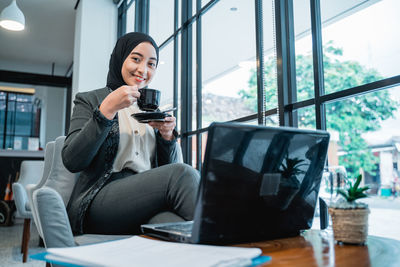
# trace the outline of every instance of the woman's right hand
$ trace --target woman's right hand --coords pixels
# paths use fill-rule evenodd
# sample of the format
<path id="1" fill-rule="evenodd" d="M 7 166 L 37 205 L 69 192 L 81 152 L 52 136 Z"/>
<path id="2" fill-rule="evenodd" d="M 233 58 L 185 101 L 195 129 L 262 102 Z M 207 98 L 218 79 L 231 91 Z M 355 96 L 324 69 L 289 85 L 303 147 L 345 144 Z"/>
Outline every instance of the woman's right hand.
<path id="1" fill-rule="evenodd" d="M 99 108 L 100 112 L 109 120 L 113 119 L 118 111 L 131 105 L 141 96 L 136 85 L 134 86 L 123 85 L 112 92 L 103 100 Z"/>

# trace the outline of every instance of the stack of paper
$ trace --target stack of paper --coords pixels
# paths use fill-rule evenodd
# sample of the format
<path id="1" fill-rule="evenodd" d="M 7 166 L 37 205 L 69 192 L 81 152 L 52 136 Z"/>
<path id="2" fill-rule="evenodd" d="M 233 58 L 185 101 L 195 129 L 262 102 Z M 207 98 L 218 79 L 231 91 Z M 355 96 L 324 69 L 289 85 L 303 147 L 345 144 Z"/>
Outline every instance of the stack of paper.
<path id="1" fill-rule="evenodd" d="M 151 266 L 179 267 L 180 266 L 197 266 L 201 267 L 210 266 L 252 266 L 252 259 L 262 254 L 260 248 L 247 248 L 205 245 L 198 245 L 177 243 L 153 240 L 136 236 L 130 238 L 91 245 L 66 248 L 52 248 L 42 255 L 34 255 L 30 258 L 46 260 L 46 261 L 60 264 L 65 263 L 69 265 L 88 266 L 116 266 L 121 267 L 126 266 L 133 267 L 138 266 L 142 267 Z M 264 261 L 269 260 L 265 257 Z"/>

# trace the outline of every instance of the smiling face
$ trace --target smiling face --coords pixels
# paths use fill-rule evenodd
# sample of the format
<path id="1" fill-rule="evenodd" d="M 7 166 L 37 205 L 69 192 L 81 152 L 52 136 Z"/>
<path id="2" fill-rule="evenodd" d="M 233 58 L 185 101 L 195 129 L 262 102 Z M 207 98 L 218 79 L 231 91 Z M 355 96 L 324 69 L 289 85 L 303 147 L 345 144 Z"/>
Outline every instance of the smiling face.
<path id="1" fill-rule="evenodd" d="M 157 65 L 157 56 L 155 48 L 148 42 L 142 42 L 134 48 L 125 60 L 122 66 L 121 74 L 123 79 L 128 86 L 137 85 L 139 89 L 144 87 L 148 85 L 152 79 L 155 73 Z"/>

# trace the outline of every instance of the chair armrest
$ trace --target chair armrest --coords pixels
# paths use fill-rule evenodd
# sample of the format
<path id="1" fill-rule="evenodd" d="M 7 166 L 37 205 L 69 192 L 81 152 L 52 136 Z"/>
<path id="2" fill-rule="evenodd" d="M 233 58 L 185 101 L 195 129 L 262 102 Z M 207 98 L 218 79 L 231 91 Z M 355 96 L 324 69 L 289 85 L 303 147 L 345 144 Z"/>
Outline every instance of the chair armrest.
<path id="1" fill-rule="evenodd" d="M 37 189 L 37 185 L 35 184 L 30 184 L 26 185 L 26 190 L 28 198 L 28 202 L 29 202 L 33 219 L 39 234 L 42 239 L 43 239 L 43 233 L 38 217 L 35 204 L 34 206 L 33 203 L 33 192 Z"/>
<path id="2" fill-rule="evenodd" d="M 45 186 L 34 191 L 33 194 L 33 204 L 36 210 L 43 234 L 43 238 L 46 248 L 63 247 L 70 247 L 75 246 L 74 238 L 71 229 L 69 220 L 63 200 L 58 192 L 51 188 Z"/>
<path id="3" fill-rule="evenodd" d="M 17 217 L 27 218 L 31 218 L 31 213 L 27 211 L 25 207 L 25 203 L 28 201 L 26 191 L 23 185 L 17 182 L 16 182 L 12 184 L 13 193 L 16 207 L 18 212 Z"/>

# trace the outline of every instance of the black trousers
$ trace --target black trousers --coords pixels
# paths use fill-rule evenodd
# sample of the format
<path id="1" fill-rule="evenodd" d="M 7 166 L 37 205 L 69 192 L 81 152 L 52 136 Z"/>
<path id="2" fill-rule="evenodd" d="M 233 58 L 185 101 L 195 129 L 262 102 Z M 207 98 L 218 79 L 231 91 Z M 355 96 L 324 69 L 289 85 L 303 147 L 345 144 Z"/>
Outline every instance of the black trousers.
<path id="1" fill-rule="evenodd" d="M 110 180 L 100 191 L 96 196 L 90 206 L 84 221 L 84 232 L 95 234 L 136 234 L 140 233 L 140 225 L 148 222 L 153 223 L 181 221 L 193 219 L 195 203 L 199 180 L 199 172 L 188 165 L 181 163 L 175 163 L 166 165 L 137 174 L 127 171 L 113 174 Z"/>

